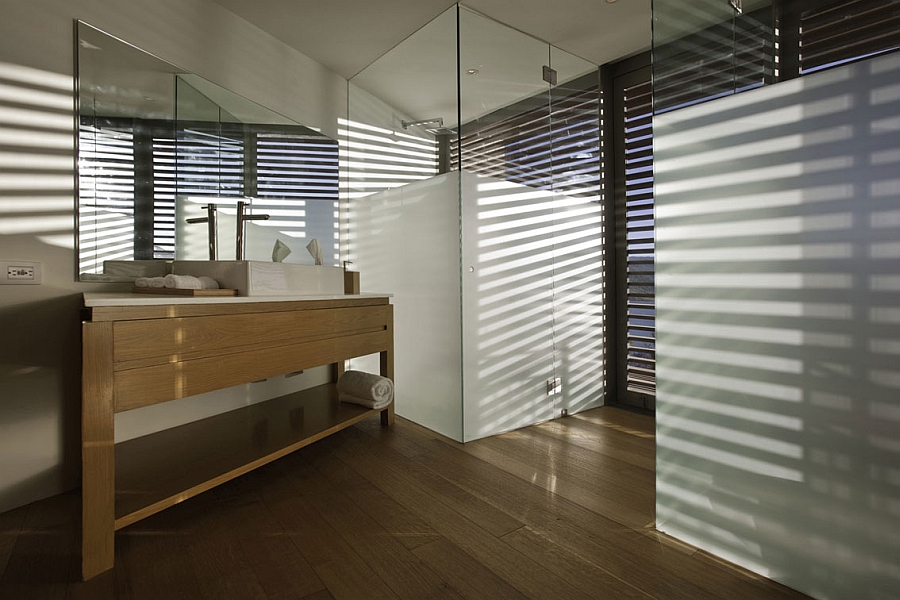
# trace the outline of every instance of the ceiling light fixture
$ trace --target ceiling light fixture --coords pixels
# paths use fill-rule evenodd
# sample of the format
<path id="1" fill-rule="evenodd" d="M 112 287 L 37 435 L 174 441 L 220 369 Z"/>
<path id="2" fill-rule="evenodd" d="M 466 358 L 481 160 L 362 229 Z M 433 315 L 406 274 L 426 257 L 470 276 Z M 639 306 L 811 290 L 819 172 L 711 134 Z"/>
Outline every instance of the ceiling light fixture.
<path id="1" fill-rule="evenodd" d="M 479 70 L 474 68 L 471 68 L 466 71 L 467 76 L 468 75 L 477 75 L 479 72 Z"/>

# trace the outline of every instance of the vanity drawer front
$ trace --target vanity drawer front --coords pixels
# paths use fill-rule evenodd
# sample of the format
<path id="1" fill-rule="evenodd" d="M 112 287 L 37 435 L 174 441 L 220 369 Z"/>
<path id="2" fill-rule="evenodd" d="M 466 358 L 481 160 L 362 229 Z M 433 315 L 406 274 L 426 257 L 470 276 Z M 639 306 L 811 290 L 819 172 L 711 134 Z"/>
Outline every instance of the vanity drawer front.
<path id="1" fill-rule="evenodd" d="M 115 372 L 115 413 L 233 386 L 257 379 L 261 379 L 332 363 L 353 357 L 376 353 L 391 347 L 391 330 L 382 330 L 323 340 L 309 341 L 177 362 L 171 362 Z"/>
<path id="2" fill-rule="evenodd" d="M 369 332 L 383 331 L 387 328 L 390 318 L 389 305 L 374 306 L 265 313 L 159 319 L 115 322 L 114 327 L 114 362 L 116 371 L 164 363 L 170 363 L 314 341 L 342 338 Z"/>

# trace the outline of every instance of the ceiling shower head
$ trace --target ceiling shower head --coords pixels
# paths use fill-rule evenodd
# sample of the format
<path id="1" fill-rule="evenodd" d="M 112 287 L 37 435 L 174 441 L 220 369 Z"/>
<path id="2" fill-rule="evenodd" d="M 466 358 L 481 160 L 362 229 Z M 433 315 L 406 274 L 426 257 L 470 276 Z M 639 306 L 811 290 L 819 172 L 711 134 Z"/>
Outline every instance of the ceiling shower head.
<path id="1" fill-rule="evenodd" d="M 435 124 L 440 128 L 443 124 L 443 119 L 439 117 L 438 118 L 424 119 L 420 120 L 410 121 L 402 120 L 401 123 L 403 129 L 407 129 L 410 127 L 415 126 L 430 125 Z"/>
<path id="2" fill-rule="evenodd" d="M 413 121 L 402 120 L 401 124 L 404 130 L 408 129 L 410 127 L 429 125 L 424 129 L 428 132 L 434 135 L 442 135 L 455 134 L 456 132 L 449 128 L 443 127 L 443 119 L 439 117 L 437 118 L 425 119 Z"/>

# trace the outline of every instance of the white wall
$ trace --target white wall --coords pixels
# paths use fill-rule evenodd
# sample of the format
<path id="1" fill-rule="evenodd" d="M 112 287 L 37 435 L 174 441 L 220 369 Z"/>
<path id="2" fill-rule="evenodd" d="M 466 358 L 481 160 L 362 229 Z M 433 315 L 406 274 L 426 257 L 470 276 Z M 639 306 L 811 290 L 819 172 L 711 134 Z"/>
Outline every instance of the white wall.
<path id="1" fill-rule="evenodd" d="M 657 244 L 657 526 L 661 530 L 820 599 L 900 599 L 900 271 L 900 54 L 885 56 L 654 117 Z"/>
<path id="2" fill-rule="evenodd" d="M 36 260 L 44 264 L 44 283 L 40 286 L 0 286 L 0 459 L 0 511 L 63 491 L 77 485 L 79 469 L 80 357 L 79 293 L 120 288 L 75 282 L 73 117 L 74 18 L 83 20 L 186 69 L 336 138 L 338 118 L 346 114 L 346 80 L 207 0 L 32 0 L 28 2 L 4 0 L 0 45 L 0 258 Z"/>

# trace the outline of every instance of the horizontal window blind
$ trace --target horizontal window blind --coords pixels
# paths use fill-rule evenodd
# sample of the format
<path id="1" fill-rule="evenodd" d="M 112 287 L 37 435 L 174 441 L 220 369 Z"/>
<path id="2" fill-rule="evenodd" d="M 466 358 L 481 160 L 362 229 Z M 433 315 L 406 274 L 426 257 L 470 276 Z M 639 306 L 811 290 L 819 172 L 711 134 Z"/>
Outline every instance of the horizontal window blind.
<path id="1" fill-rule="evenodd" d="M 850 1 L 832 2 L 803 11 L 800 17 L 800 74 L 806 74 L 853 60 L 893 50 L 900 48 L 900 0 L 852 0 Z"/>
<path id="2" fill-rule="evenodd" d="M 653 67 L 655 111 L 661 112 L 707 100 L 763 85 L 774 77 L 774 29 L 771 9 L 764 9 L 744 14 L 737 14 L 732 18 L 661 45 L 655 46 Z M 690 5 L 684 4 L 682 15 L 672 14 L 666 17 L 690 23 L 697 18 Z M 677 11 L 677 5 L 672 2 L 671 13 Z"/>
<path id="3" fill-rule="evenodd" d="M 628 391 L 654 396 L 656 384 L 655 369 L 654 218 L 653 181 L 652 110 L 651 84 L 648 78 L 638 83 L 624 87 L 620 100 L 624 113 L 624 158 L 625 284 L 626 387 Z"/>
<path id="4" fill-rule="evenodd" d="M 600 131 L 600 89 L 595 85 L 560 98 L 531 109 L 483 126 L 464 128 L 462 135 L 451 142 L 451 168 L 458 168 L 460 146 L 462 155 L 462 168 L 468 171 L 577 197 L 588 197 L 599 200 L 601 190 Z"/>

